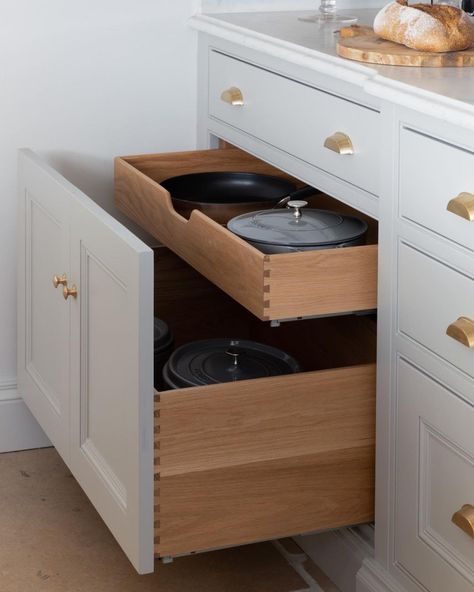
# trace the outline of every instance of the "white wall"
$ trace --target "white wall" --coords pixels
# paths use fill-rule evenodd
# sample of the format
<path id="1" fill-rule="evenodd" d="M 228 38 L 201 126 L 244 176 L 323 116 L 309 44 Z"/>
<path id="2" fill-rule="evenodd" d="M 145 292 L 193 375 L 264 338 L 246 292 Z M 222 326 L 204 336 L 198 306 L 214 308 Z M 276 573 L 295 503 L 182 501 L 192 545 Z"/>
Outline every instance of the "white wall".
<path id="1" fill-rule="evenodd" d="M 202 12 L 206 13 L 233 12 L 268 11 L 288 11 L 311 10 L 316 12 L 320 4 L 320 0 L 202 0 Z M 380 7 L 387 4 L 388 0 L 337 0 L 337 6 L 340 8 L 359 8 Z"/>
<path id="2" fill-rule="evenodd" d="M 196 34 L 187 27 L 186 20 L 198 9 L 198 0 L 13 0 L 0 0 L 0 304 L 0 402 L 15 397 L 16 301 L 15 231 L 16 217 L 16 152 L 19 147 L 28 146 L 44 154 L 64 175 L 108 209 L 112 209 L 112 158 L 117 155 L 193 148 L 196 140 Z M 8 406 L 4 405 L 0 410 L 5 415 Z"/>

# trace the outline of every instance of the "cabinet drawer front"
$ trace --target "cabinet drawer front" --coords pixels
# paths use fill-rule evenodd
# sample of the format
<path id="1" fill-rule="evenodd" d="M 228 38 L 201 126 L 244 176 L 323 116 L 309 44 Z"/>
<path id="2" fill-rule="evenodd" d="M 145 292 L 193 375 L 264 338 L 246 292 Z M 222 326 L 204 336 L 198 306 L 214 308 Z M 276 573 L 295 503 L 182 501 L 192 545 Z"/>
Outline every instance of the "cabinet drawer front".
<path id="1" fill-rule="evenodd" d="M 415 340 L 448 361 L 470 377 L 474 377 L 474 348 L 469 348 L 446 334 L 447 328 L 460 317 L 470 318 L 474 322 L 474 279 L 451 268 L 401 242 L 399 249 L 399 326 L 400 332 Z"/>
<path id="2" fill-rule="evenodd" d="M 400 359 L 398 368 L 399 410 L 397 454 L 399 480 L 397 486 L 396 515 L 396 560 L 428 589 L 432 592 L 444 592 L 448 591 L 465 592 L 472 591 L 474 582 L 474 540 L 451 521 L 453 514 L 468 504 L 474 505 L 474 411 L 472 406 L 466 403 L 405 361 Z"/>
<path id="3" fill-rule="evenodd" d="M 209 115 L 214 117 L 298 158 L 332 174 L 375 195 L 379 194 L 379 188 L 380 114 L 374 110 L 230 57 L 211 50 L 209 74 Z M 323 146 L 325 140 L 336 132 L 342 132 L 350 136 L 354 149 L 354 154 L 339 154 Z M 232 105 L 221 99 L 222 93 L 233 86 L 239 88 L 243 96 L 243 105 Z"/>
<path id="4" fill-rule="evenodd" d="M 368 521 L 373 518 L 375 411 L 375 366 L 368 365 L 289 376 L 161 393 L 157 401 L 157 469 L 156 506 L 158 510 L 156 534 L 156 552 L 163 556 L 227 546 Z"/>
<path id="5" fill-rule="evenodd" d="M 474 223 L 447 209 L 450 201 L 462 193 L 474 193 L 474 153 L 454 146 L 424 135 L 409 129 L 402 128 L 400 140 L 400 213 L 402 217 L 410 220 L 469 249 L 474 251 Z"/>
<path id="6" fill-rule="evenodd" d="M 162 243 L 238 302 L 262 320 L 275 320 L 374 309 L 377 305 L 377 244 L 363 246 L 273 255 L 265 255 L 199 211 L 193 211 L 188 221 L 173 209 L 169 192 L 159 184 L 166 178 L 181 174 L 208 171 L 243 171 L 282 175 L 281 171 L 237 149 L 226 149 L 120 158 L 116 160 L 115 179 L 116 206 Z"/>

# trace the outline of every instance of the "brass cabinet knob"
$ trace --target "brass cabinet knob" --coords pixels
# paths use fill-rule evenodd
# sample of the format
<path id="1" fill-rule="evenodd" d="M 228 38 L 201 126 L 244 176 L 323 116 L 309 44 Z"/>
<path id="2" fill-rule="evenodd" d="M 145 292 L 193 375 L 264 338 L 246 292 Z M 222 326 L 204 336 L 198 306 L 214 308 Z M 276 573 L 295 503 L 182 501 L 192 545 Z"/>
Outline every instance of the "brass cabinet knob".
<path id="1" fill-rule="evenodd" d="M 67 278 L 66 274 L 61 274 L 63 275 L 55 275 L 52 280 L 54 288 L 58 288 L 60 284 L 61 285 L 67 285 Z"/>
<path id="2" fill-rule="evenodd" d="M 74 298 L 77 298 L 78 293 L 77 288 L 74 284 L 70 289 L 66 284 L 63 289 L 63 295 L 65 300 L 67 300 L 70 296 Z"/>
<path id="3" fill-rule="evenodd" d="M 465 219 L 471 222 L 474 221 L 474 194 L 472 193 L 462 192 L 456 197 L 450 200 L 447 206 L 447 210 L 452 213 Z"/>
<path id="4" fill-rule="evenodd" d="M 244 100 L 243 95 L 240 89 L 236 87 L 232 87 L 222 92 L 221 96 L 221 100 L 228 103 L 233 106 L 244 106 Z"/>
<path id="5" fill-rule="evenodd" d="M 447 327 L 446 334 L 450 337 L 457 341 L 463 345 L 471 349 L 474 348 L 474 320 L 467 317 L 461 317 Z"/>
<path id="6" fill-rule="evenodd" d="M 351 140 L 349 136 L 342 132 L 336 132 L 324 140 L 324 147 L 337 153 L 343 155 L 350 155 L 354 154 L 354 148 Z"/>
<path id="7" fill-rule="evenodd" d="M 460 510 L 454 513 L 452 517 L 452 522 L 461 529 L 472 538 L 474 538 L 474 506 L 470 504 L 467 504 L 462 506 Z"/>

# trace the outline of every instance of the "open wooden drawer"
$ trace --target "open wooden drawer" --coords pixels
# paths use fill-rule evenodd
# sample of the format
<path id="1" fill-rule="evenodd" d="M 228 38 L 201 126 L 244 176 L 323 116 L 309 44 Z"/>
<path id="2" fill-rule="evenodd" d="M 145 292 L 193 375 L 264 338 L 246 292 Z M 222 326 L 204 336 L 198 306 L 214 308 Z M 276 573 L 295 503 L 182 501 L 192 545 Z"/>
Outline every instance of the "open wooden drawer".
<path id="1" fill-rule="evenodd" d="M 376 309 L 377 287 L 377 244 L 349 248 L 274 255 L 265 255 L 199 211 L 194 211 L 188 221 L 173 209 L 169 193 L 159 183 L 166 178 L 180 174 L 208 171 L 250 171 L 285 176 L 281 171 L 237 149 L 203 151 L 118 158 L 115 166 L 116 206 L 128 216 L 261 320 L 273 320 Z"/>
<path id="2" fill-rule="evenodd" d="M 171 556 L 365 522 L 373 519 L 374 491 L 376 323 L 372 317 L 351 316 L 286 323 L 275 329 L 263 324 L 164 248 L 159 248 L 155 256 L 155 314 L 167 320 L 173 330 L 177 346 L 194 338 L 238 335 L 283 348 L 301 362 L 304 372 L 294 375 L 161 392 L 155 398 L 155 551 L 158 556 Z M 200 314 L 186 313 L 194 305 Z M 172 287 L 179 276 L 181 288 Z M 215 326 L 208 318 L 218 316 Z M 168 271 L 160 274 L 160 267 Z"/>

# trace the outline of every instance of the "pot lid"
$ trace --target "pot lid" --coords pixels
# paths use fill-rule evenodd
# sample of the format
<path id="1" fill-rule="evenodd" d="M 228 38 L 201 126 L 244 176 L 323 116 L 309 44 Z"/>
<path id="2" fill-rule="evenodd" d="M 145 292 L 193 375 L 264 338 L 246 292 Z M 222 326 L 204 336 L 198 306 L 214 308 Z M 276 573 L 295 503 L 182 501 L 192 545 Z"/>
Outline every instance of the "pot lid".
<path id="1" fill-rule="evenodd" d="M 307 201 L 289 201 L 286 209 L 273 209 L 247 213 L 233 218 L 229 221 L 227 228 L 242 238 L 254 242 L 285 246 L 311 246 L 343 243 L 355 240 L 363 235 L 367 230 L 366 222 L 357 218 L 338 214 L 330 211 L 317 209 L 304 209 L 307 204 Z"/>
<path id="2" fill-rule="evenodd" d="M 190 386 L 228 382 L 294 373 L 299 371 L 299 365 L 291 356 L 276 348 L 248 340 L 228 339 L 209 339 L 189 343 L 175 350 L 169 360 L 167 370 L 172 381 Z"/>

